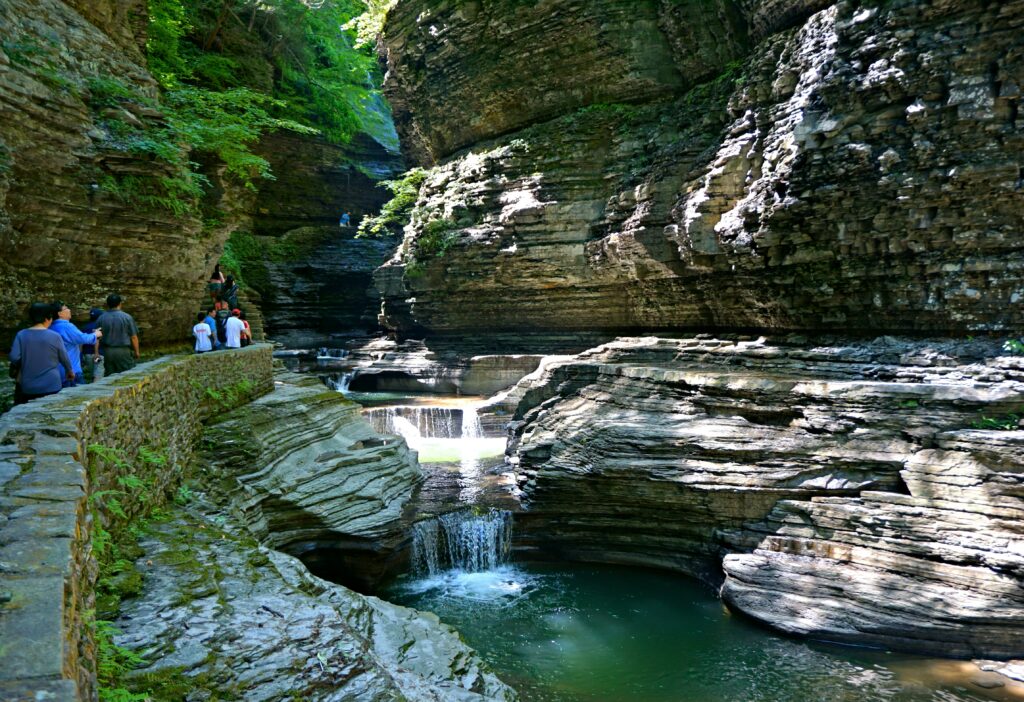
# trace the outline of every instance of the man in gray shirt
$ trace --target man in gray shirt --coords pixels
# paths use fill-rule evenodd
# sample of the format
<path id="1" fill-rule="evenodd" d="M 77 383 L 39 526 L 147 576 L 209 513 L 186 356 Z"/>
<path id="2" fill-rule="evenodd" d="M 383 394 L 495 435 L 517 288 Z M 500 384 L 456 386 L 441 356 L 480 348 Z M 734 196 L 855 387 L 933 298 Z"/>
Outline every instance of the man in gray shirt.
<path id="1" fill-rule="evenodd" d="M 132 369 L 140 355 L 137 326 L 132 316 L 121 310 L 122 298 L 115 293 L 107 297 L 107 311 L 96 321 L 103 334 L 102 342 L 105 370 L 105 375 L 110 375 Z"/>

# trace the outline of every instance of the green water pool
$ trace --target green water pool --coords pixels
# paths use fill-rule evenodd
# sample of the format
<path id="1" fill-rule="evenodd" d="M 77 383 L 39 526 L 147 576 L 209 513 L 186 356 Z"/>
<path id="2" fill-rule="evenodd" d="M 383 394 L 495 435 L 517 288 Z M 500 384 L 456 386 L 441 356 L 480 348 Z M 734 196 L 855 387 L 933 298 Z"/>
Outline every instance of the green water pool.
<path id="1" fill-rule="evenodd" d="M 434 613 L 458 629 L 503 680 L 517 689 L 525 702 L 841 702 L 867 700 L 956 702 L 1018 699 L 1011 689 L 984 690 L 970 681 L 981 672 L 968 662 L 932 660 L 899 654 L 807 642 L 780 636 L 732 614 L 700 584 L 672 574 L 620 567 L 532 564 L 502 567 L 485 573 L 450 572 L 424 578 L 400 580 L 384 593 L 388 600 Z"/>

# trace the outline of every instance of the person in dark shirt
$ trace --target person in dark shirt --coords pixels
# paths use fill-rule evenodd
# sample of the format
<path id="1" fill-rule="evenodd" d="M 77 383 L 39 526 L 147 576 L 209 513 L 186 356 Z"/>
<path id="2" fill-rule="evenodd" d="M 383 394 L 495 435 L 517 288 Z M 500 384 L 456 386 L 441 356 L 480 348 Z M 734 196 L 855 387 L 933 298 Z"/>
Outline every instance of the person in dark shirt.
<path id="1" fill-rule="evenodd" d="M 96 366 L 100 359 L 99 349 L 100 345 L 98 339 L 95 344 L 83 344 L 80 351 L 81 363 L 86 382 L 91 382 L 98 375 L 103 375 L 96 372 Z M 94 307 L 89 309 L 89 321 L 82 326 L 82 332 L 88 334 L 94 333 L 97 329 L 97 322 L 104 310 Z"/>
<path id="2" fill-rule="evenodd" d="M 229 275 L 224 284 L 222 292 L 220 294 L 219 299 L 227 303 L 229 310 L 238 307 L 238 301 L 239 287 L 233 277 Z"/>
<path id="3" fill-rule="evenodd" d="M 18 369 L 15 390 L 15 403 L 19 404 L 60 391 L 62 383 L 59 367 L 63 366 L 65 374 L 73 376 L 74 370 L 61 336 L 49 329 L 56 315 L 53 306 L 42 303 L 33 303 L 29 309 L 30 328 L 19 331 L 15 337 L 9 357 L 10 362 Z"/>
<path id="4" fill-rule="evenodd" d="M 138 329 L 133 318 L 121 310 L 122 298 L 115 293 L 107 297 L 107 310 L 99 319 L 96 326 L 103 331 L 102 344 L 106 376 L 132 369 L 140 356 Z"/>

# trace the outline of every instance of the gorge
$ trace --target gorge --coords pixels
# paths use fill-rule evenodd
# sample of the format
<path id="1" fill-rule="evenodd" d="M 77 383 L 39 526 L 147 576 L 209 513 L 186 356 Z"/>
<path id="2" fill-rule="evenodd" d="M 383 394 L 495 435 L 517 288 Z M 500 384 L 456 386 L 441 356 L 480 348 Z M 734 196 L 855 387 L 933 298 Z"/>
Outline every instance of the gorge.
<path id="1" fill-rule="evenodd" d="M 0 0 L 0 204 L 1 334 L 12 338 L 26 302 L 59 298 L 80 309 L 119 289 L 157 359 L 130 372 L 16 407 L 0 417 L 0 699 L 151 700 L 1004 700 L 1024 699 L 1024 130 L 1024 0 L 910 0 L 324 0 Z M 274 343 L 199 355 L 180 354 L 215 262 L 244 282 L 241 304 Z"/>

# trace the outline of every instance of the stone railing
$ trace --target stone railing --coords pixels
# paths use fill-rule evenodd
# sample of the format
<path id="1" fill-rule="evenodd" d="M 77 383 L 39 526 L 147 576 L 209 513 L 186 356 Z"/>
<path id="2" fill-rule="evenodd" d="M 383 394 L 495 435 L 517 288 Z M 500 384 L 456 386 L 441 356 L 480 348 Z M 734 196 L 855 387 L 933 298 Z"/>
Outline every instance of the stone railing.
<path id="1" fill-rule="evenodd" d="M 164 358 L 141 365 L 131 371 L 14 408 L 0 418 L 0 699 L 92 700 L 96 697 L 95 646 L 91 625 L 97 567 L 91 538 L 98 527 L 109 529 L 142 512 L 142 498 L 151 506 L 163 500 L 192 459 L 203 421 L 273 390 L 271 346 L 261 344 L 236 351 Z"/>

